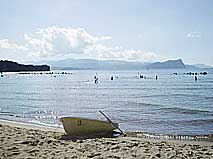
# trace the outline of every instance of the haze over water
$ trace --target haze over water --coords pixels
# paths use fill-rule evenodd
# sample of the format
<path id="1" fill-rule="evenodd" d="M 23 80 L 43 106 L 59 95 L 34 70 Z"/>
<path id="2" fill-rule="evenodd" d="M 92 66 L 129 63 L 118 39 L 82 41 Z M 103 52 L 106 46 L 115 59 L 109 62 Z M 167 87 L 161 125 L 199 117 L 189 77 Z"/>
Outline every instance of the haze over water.
<path id="1" fill-rule="evenodd" d="M 73 116 L 103 119 L 105 118 L 97 111 L 101 110 L 107 114 L 114 122 L 118 122 L 123 130 L 138 131 L 143 131 L 152 133 L 175 134 L 213 134 L 213 97 L 212 93 L 213 87 L 213 70 L 172 70 L 152 70 L 130 71 L 89 71 L 85 70 L 73 71 L 68 71 L 72 75 L 51 75 L 47 74 L 37 75 L 22 75 L 17 73 L 13 74 L 5 74 L 3 78 L 0 78 L 0 119 L 12 120 L 58 127 L 61 126 L 58 118 L 62 116 Z M 182 74 L 189 71 L 198 72 L 207 71 L 209 75 L 198 75 L 198 81 L 194 82 L 194 76 L 186 75 Z M 93 78 L 97 72 L 100 83 L 95 84 Z M 146 76 L 146 79 L 141 79 L 137 77 L 138 72 Z M 113 80 L 109 80 L 111 76 L 118 77 Z M 155 75 L 158 75 L 158 80 L 155 79 Z M 178 75 L 172 73 L 177 71 Z"/>

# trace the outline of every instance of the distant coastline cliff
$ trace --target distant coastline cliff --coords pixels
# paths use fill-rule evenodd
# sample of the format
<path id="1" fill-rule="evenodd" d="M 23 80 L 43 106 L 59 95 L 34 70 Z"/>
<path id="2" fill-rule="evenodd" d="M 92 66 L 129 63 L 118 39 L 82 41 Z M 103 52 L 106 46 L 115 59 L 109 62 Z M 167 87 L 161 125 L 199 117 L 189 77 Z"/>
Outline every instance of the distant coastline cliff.
<path id="1" fill-rule="evenodd" d="M 174 60 L 170 60 L 162 62 L 149 63 L 139 62 L 130 62 L 126 61 L 110 60 L 105 60 L 85 59 L 63 59 L 65 60 L 53 61 L 47 61 L 39 62 L 39 64 L 43 64 L 43 63 L 51 65 L 52 69 L 61 70 L 75 70 L 73 69 L 80 70 L 131 70 L 150 69 L 179 69 L 192 68 L 196 68 L 195 66 L 191 65 L 185 65 L 182 60 L 183 59 Z"/>
<path id="2" fill-rule="evenodd" d="M 50 71 L 50 66 L 46 65 L 35 65 L 37 66 L 32 65 L 28 65 L 18 64 L 17 62 L 7 61 L 2 61 L 1 59 L 0 64 L 0 72 L 14 72 L 29 71 Z"/>
<path id="3" fill-rule="evenodd" d="M 185 64 L 183 63 L 182 59 L 177 59 L 179 60 L 170 60 L 163 62 L 158 62 L 150 64 L 147 66 L 146 67 L 150 69 L 182 69 L 186 68 Z"/>

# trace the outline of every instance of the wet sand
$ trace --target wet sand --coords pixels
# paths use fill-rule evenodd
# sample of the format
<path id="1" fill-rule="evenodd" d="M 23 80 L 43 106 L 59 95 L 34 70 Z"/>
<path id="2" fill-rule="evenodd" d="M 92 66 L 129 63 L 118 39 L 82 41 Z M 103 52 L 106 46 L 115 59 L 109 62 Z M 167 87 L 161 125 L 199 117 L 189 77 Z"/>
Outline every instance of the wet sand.
<path id="1" fill-rule="evenodd" d="M 173 159 L 182 158 L 201 158 L 208 159 L 213 158 L 213 142 L 186 141 L 170 140 L 162 140 L 146 139 L 138 137 L 130 137 L 108 138 L 99 138 L 79 140 L 69 140 L 69 138 L 64 138 L 65 134 L 62 129 L 58 129 L 21 124 L 9 122 L 0 121 L 0 158 L 10 159 L 11 158 L 68 158 L 114 158 L 129 158 L 127 159 L 136 158 L 164 158 L 175 158 Z"/>

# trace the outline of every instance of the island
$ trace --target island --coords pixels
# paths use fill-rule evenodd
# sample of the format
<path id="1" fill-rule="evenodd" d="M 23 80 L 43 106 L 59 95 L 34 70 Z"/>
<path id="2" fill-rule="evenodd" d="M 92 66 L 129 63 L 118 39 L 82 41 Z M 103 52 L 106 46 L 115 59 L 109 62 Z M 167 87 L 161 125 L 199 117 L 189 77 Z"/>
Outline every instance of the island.
<path id="1" fill-rule="evenodd" d="M 177 59 L 179 60 L 170 60 L 163 62 L 158 62 L 147 65 L 146 68 L 151 69 L 182 69 L 186 68 L 185 64 L 183 63 L 182 59 Z"/>
<path id="2" fill-rule="evenodd" d="M 0 72 L 19 72 L 34 71 L 50 71 L 50 66 L 46 65 L 28 65 L 20 64 L 16 62 L 10 61 L 4 60 L 6 61 L 1 60 L 0 63 Z"/>

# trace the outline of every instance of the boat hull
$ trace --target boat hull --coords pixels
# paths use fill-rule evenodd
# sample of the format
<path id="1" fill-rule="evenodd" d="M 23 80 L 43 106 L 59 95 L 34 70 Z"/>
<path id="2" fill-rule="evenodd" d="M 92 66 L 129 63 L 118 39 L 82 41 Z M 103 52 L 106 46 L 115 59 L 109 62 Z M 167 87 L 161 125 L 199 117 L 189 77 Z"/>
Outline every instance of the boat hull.
<path id="1" fill-rule="evenodd" d="M 98 120 L 94 119 L 90 119 L 74 117 L 63 117 L 59 119 L 62 122 L 64 129 L 67 134 L 74 135 L 86 135 L 102 133 L 106 132 L 111 132 L 117 128 L 118 124 L 116 122 L 115 125 L 107 121 Z"/>

